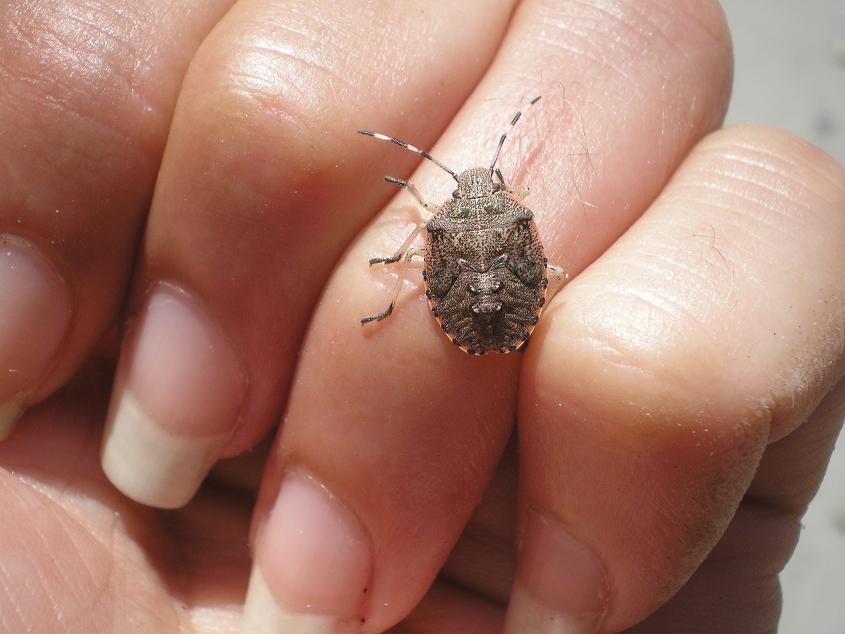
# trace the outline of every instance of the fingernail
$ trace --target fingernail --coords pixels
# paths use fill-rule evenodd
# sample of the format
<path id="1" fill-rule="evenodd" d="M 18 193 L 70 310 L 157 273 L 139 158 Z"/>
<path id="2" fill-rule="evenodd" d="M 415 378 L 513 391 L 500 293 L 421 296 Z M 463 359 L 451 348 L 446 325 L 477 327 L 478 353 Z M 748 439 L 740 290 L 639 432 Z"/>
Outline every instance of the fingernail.
<path id="1" fill-rule="evenodd" d="M 371 571 L 372 549 L 368 536 L 358 519 L 342 502 L 311 477 L 289 472 L 284 478 L 276 501 L 256 540 L 255 561 L 243 613 L 243 634 L 279 632 L 296 632 L 300 634 L 332 634 L 359 631 Z"/>
<path id="2" fill-rule="evenodd" d="M 162 508 L 177 508 L 190 501 L 235 429 L 245 391 L 246 381 L 240 360 L 227 338 L 201 305 L 184 293 L 168 285 L 159 285 L 150 295 L 121 355 L 110 405 L 101 456 L 102 467 L 111 482 L 127 496 L 141 503 Z"/>
<path id="3" fill-rule="evenodd" d="M 53 266 L 32 244 L 15 236 L 0 233 L 0 439 L 8 435 L 22 409 L 21 403 L 36 389 L 44 378 L 68 329 L 72 314 L 70 293 L 65 283 Z"/>
<path id="4" fill-rule="evenodd" d="M 531 512 L 523 539 L 519 567 L 508 608 L 505 627 L 505 634 L 584 634 L 597 632 L 607 601 L 607 583 L 603 566 L 592 551 L 574 538 L 558 520 L 548 515 Z"/>

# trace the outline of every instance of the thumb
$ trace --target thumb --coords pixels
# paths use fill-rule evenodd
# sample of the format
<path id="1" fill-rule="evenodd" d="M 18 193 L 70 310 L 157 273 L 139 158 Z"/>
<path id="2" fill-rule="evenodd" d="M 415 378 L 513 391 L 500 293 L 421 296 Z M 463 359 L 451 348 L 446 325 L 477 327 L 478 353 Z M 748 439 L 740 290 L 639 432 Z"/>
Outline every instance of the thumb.
<path id="1" fill-rule="evenodd" d="M 841 272 L 845 264 L 845 173 L 820 151 L 772 129 L 746 128 L 718 132 L 698 145 L 651 209 L 603 256 L 557 296 L 527 351 L 520 386 L 520 562 L 508 612 L 506 633 L 621 631 L 643 619 L 682 587 L 724 533 L 753 478 L 767 444 L 785 437 L 805 420 L 843 373 L 843 321 L 845 301 Z"/>

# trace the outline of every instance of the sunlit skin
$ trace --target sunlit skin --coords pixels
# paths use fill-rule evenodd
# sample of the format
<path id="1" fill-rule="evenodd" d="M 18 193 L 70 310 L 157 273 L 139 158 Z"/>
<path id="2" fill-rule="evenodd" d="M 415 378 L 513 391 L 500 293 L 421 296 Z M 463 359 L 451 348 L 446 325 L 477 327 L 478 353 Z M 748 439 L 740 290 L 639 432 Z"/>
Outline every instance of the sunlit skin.
<path id="1" fill-rule="evenodd" d="M 0 393 L 0 528 L 0 631 L 238 632 L 254 558 L 277 604 L 299 617 L 318 606 L 323 625 L 351 621 L 364 633 L 542 632 L 551 621 L 597 632 L 765 632 L 774 630 L 780 609 L 778 575 L 797 541 L 801 516 L 820 482 L 845 409 L 845 286 L 845 171 L 820 150 L 781 131 L 753 125 L 719 130 L 729 100 L 732 52 L 723 14 L 713 2 L 523 0 L 336 3 L 276 0 L 111 1 L 13 0 L 0 7 L 0 193 Z M 546 257 L 569 274 L 521 351 L 479 358 L 455 349 L 430 312 L 420 268 L 409 267 L 390 318 L 361 326 L 360 319 L 388 305 L 398 269 L 367 262 L 394 252 L 427 215 L 411 194 L 381 180 L 385 173 L 412 184 L 435 206 L 452 199 L 454 180 L 429 161 L 354 133 L 363 128 L 396 133 L 456 171 L 488 165 L 509 117 L 537 94 L 543 97 L 507 139 L 498 164 L 507 183 L 524 186 Z M 288 478 L 298 478 L 295 503 L 318 491 L 308 517 L 338 517 L 298 532 L 297 517 L 271 514 Z M 337 569 L 295 544 L 298 534 L 332 537 Z M 491 295 L 494 282 L 479 271 L 467 277 L 481 296 Z"/>

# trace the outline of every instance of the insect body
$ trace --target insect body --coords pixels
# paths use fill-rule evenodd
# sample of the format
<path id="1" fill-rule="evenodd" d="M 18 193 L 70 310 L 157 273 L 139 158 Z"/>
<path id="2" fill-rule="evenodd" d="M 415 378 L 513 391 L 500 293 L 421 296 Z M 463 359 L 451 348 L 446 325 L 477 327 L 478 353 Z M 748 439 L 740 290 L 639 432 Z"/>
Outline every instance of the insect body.
<path id="1" fill-rule="evenodd" d="M 547 263 L 531 210 L 522 203 L 529 190 L 523 187 L 510 187 L 495 165 L 508 132 L 501 135 L 491 167 L 472 168 L 457 174 L 427 153 L 398 139 L 367 131 L 361 134 L 392 142 L 427 158 L 449 173 L 459 184 L 451 199 L 439 207 L 425 201 L 411 182 L 389 177 L 384 179 L 407 189 L 433 216 L 414 230 L 394 255 L 370 259 L 370 264 L 401 262 L 401 272 L 389 307 L 377 315 L 362 318 L 362 324 L 383 320 L 392 313 L 408 263 L 416 256 L 423 256 L 426 294 L 432 312 L 449 339 L 463 350 L 471 354 L 514 351 L 525 343 L 537 322 L 546 298 L 549 269 L 560 277 L 560 269 Z M 424 236 L 425 250 L 414 249 L 410 246 L 422 230 Z M 511 129 L 523 114 L 519 111 L 510 122 Z M 539 96 L 528 105 L 538 102 Z"/>

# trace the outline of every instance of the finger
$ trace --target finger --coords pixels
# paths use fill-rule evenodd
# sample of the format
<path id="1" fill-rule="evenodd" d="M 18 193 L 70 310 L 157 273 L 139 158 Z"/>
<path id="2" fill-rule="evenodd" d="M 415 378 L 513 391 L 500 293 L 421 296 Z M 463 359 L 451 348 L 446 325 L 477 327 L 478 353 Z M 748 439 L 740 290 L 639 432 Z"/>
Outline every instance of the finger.
<path id="1" fill-rule="evenodd" d="M 383 148 L 353 134 L 365 122 L 398 121 L 398 113 L 428 113 L 415 124 L 431 138 L 446 123 L 488 61 L 511 9 L 507 3 L 445 3 L 425 6 L 433 18 L 421 24 L 417 13 L 395 3 L 377 2 L 351 10 L 337 3 L 240 1 L 200 50 L 186 79 L 153 202 L 135 300 L 137 312 L 122 353 L 103 449 L 103 466 L 111 481 L 130 498 L 154 506 L 173 507 L 186 504 L 216 459 L 252 447 L 277 419 L 308 315 L 335 260 L 357 228 L 387 194 L 368 167 Z M 470 49 L 474 55 L 455 69 L 443 87 L 441 69 Z M 458 36 L 467 20 L 479 25 L 472 38 Z M 373 31 L 373 15 L 380 16 L 378 29 Z M 444 46 L 429 44 L 434 35 Z"/>
<path id="2" fill-rule="evenodd" d="M 844 294 L 842 280 L 845 195 L 842 170 L 818 150 L 781 133 L 761 128 L 740 128 L 717 133 L 699 145 L 652 208 L 612 249 L 559 295 L 525 360 L 520 391 L 522 555 L 509 615 L 509 631 L 547 631 L 530 618 L 571 624 L 572 631 L 617 631 L 636 623 L 679 589 L 722 534 L 752 478 L 766 443 L 783 438 L 806 418 L 842 373 Z"/>
<path id="3" fill-rule="evenodd" d="M 476 505 L 509 436 L 514 415 L 518 355 L 477 358 L 464 355 L 445 339 L 427 308 L 417 280 L 412 292 L 401 292 L 391 318 L 363 331 L 357 320 L 388 304 L 392 279 L 389 271 L 367 267 L 367 259 L 393 252 L 417 223 L 412 198 L 404 193 L 357 240 L 342 259 L 308 328 L 275 460 L 268 466 L 256 515 L 256 562 L 246 612 L 266 620 L 314 619 L 326 632 L 356 615 L 366 620 L 365 631 L 382 631 L 406 615 L 426 591 Z M 709 14 L 717 26 L 678 11 L 671 20 L 655 6 L 653 16 L 642 16 L 626 5 L 613 5 L 627 13 L 621 22 L 584 3 L 522 2 L 492 68 L 431 154 L 456 171 L 489 162 L 502 129 L 524 98 L 544 95 L 511 136 L 502 160 L 509 181 L 534 185 L 531 201 L 551 259 L 577 272 L 596 251 L 607 247 L 652 200 L 684 150 L 719 121 L 727 93 L 712 88 L 727 85 L 729 54 L 719 13 Z M 428 199 L 441 202 L 455 185 L 434 165 L 426 161 L 411 180 Z M 569 156 L 582 148 L 585 131 L 594 167 L 591 182 L 584 178 L 588 158 Z M 653 20 L 669 20 L 671 37 L 652 38 Z M 675 87 L 655 105 L 655 96 L 666 81 Z M 639 159 L 645 146 L 654 150 L 654 161 L 645 164 Z M 328 568 L 327 551 L 346 563 Z M 631 49 L 642 50 L 643 58 L 631 60 Z M 596 208 L 583 206 L 576 190 Z M 684 41 L 684 56 L 675 49 Z"/>
<path id="4" fill-rule="evenodd" d="M 818 489 L 845 415 L 845 381 L 840 381 L 803 425 L 785 438 L 770 445 L 766 450 L 753 480 L 728 529 L 703 564 L 672 600 L 630 632 L 732 632 L 776 631 L 781 612 L 781 594 L 778 576 L 793 552 L 801 530 L 801 517 Z"/>
<path id="5" fill-rule="evenodd" d="M 195 48 L 231 0 L 160 2 L 149 0 L 135 3 L 38 0 L 17 0 L 0 5 L 1 88 L 0 100 L 0 254 L 0 439 L 7 434 L 21 410 L 52 392 L 71 375 L 113 318 L 123 295 L 138 234 L 145 213 L 181 77 Z"/>

